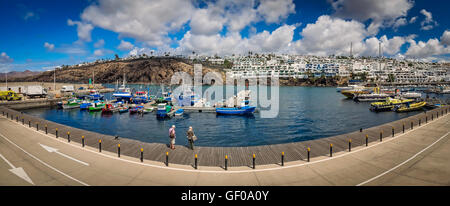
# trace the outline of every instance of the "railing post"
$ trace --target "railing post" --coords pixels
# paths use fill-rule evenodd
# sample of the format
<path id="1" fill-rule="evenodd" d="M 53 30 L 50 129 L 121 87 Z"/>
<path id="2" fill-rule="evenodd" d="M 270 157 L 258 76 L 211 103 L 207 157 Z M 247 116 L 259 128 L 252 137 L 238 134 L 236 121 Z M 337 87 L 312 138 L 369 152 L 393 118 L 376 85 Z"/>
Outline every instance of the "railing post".
<path id="1" fill-rule="evenodd" d="M 166 166 L 169 166 L 169 152 L 166 152 Z"/>
<path id="2" fill-rule="evenodd" d="M 392 127 L 392 137 L 394 137 L 395 131 L 394 132 L 394 127 Z"/>
<path id="3" fill-rule="evenodd" d="M 284 152 L 282 152 L 281 157 L 281 166 L 284 166 Z"/>
<path id="4" fill-rule="evenodd" d="M 421 119 L 419 119 L 418 125 L 420 128 L 421 124 Z"/>
<path id="5" fill-rule="evenodd" d="M 310 162 L 310 147 L 308 147 L 307 150 L 307 162 Z"/>
<path id="6" fill-rule="evenodd" d="M 69 141 L 70 143 L 70 132 L 67 132 L 68 143 Z"/>
<path id="7" fill-rule="evenodd" d="M 40 124 L 36 123 L 36 131 L 39 131 L 39 125 Z"/>
<path id="8" fill-rule="evenodd" d="M 85 140 L 83 135 L 82 137 L 82 147 L 86 146 L 85 145 Z"/>
<path id="9" fill-rule="evenodd" d="M 55 135 L 57 139 L 58 137 L 58 128 L 55 128 Z"/>
<path id="10" fill-rule="evenodd" d="M 229 156 L 225 155 L 225 165 L 224 169 L 227 170 L 228 162 L 228 157 Z"/>
<path id="11" fill-rule="evenodd" d="M 368 145 L 368 137 L 367 133 L 365 138 L 366 148 Z"/>
<path id="12" fill-rule="evenodd" d="M 120 142 L 118 145 L 118 156 L 120 159 Z"/>
<path id="13" fill-rule="evenodd" d="M 101 152 L 101 144 L 102 140 L 100 138 L 99 140 L 99 152 Z"/>
<path id="14" fill-rule="evenodd" d="M 333 144 L 330 144 L 330 157 L 332 157 L 332 150 Z"/>
<path id="15" fill-rule="evenodd" d="M 140 156 L 140 161 L 143 162 L 143 151 L 144 151 L 142 147 L 140 150 L 141 151 Z M 166 160 L 168 166 L 168 151 L 166 154 Z"/>
<path id="16" fill-rule="evenodd" d="M 255 154 L 253 154 L 253 169 L 255 169 Z"/>
<path id="17" fill-rule="evenodd" d="M 194 166 L 195 164 L 195 169 L 198 169 L 198 156 L 199 155 L 195 154 L 195 159 Z"/>
<path id="18" fill-rule="evenodd" d="M 382 132 L 381 130 L 380 133 L 380 142 L 382 142 L 382 136 L 383 138 Z"/>
<path id="19" fill-rule="evenodd" d="M 405 124 L 403 122 L 402 132 L 405 133 Z"/>
<path id="20" fill-rule="evenodd" d="M 349 140 L 349 152 L 351 152 L 351 144 L 352 140 L 350 138 Z"/>
<path id="21" fill-rule="evenodd" d="M 412 120 L 411 122 L 411 128 L 409 129 L 413 130 L 413 125 L 414 125 Z"/>

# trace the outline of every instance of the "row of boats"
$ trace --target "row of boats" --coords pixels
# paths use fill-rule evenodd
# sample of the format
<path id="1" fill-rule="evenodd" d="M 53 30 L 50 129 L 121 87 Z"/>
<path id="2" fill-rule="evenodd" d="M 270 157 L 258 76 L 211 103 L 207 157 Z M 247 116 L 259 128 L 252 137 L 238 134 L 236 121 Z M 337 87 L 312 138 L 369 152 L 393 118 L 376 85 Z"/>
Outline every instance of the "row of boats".
<path id="1" fill-rule="evenodd" d="M 403 112 L 407 112 L 421 110 L 428 104 L 424 101 L 420 101 L 421 93 L 406 91 L 408 92 L 400 92 L 400 90 L 396 89 L 395 90 L 381 89 L 378 87 L 366 87 L 358 85 L 350 85 L 347 87 L 338 87 L 336 90 L 349 99 L 359 102 L 374 102 L 370 104 L 370 110 L 375 112 L 388 111 Z"/>

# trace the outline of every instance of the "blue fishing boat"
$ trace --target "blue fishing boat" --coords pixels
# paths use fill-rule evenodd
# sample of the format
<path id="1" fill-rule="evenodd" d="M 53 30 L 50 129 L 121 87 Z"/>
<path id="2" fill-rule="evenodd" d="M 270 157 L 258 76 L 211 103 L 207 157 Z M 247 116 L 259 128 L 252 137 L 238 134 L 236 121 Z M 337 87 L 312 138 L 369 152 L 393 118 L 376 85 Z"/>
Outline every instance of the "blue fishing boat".
<path id="1" fill-rule="evenodd" d="M 243 106 L 245 107 L 226 108 L 216 108 L 216 114 L 227 115 L 242 115 L 251 114 L 255 111 L 256 107 L 248 106 Z"/>
<path id="2" fill-rule="evenodd" d="M 184 110 L 182 109 L 177 109 L 179 110 L 175 111 L 174 115 L 177 116 L 182 116 L 184 112 Z"/>
<path id="3" fill-rule="evenodd" d="M 127 88 L 126 86 L 125 73 L 124 75 L 123 84 L 111 95 L 118 101 L 130 102 L 133 96 L 130 88 Z"/>
<path id="4" fill-rule="evenodd" d="M 102 100 L 104 97 L 104 95 L 102 95 L 98 92 L 95 90 L 91 90 L 89 95 L 87 95 L 88 98 L 92 100 Z"/>
<path id="5" fill-rule="evenodd" d="M 238 107 L 226 107 L 216 108 L 216 114 L 221 115 L 246 115 L 251 114 L 255 111 L 256 107 L 248 105 L 249 101 L 248 100 L 244 100 L 246 101 L 243 101 L 242 105 Z"/>
<path id="6" fill-rule="evenodd" d="M 88 110 L 88 108 L 93 104 L 89 101 L 85 100 L 81 103 L 80 108 L 82 110 Z"/>
<path id="7" fill-rule="evenodd" d="M 157 118 L 164 118 L 168 117 L 168 113 L 170 112 L 171 108 L 171 106 L 170 106 L 165 103 L 161 103 L 157 105 L 157 112 L 156 114 Z"/>
<path id="8" fill-rule="evenodd" d="M 137 91 L 134 96 L 133 101 L 133 103 L 138 104 L 147 103 L 149 98 L 147 94 L 147 92 L 143 91 Z"/>

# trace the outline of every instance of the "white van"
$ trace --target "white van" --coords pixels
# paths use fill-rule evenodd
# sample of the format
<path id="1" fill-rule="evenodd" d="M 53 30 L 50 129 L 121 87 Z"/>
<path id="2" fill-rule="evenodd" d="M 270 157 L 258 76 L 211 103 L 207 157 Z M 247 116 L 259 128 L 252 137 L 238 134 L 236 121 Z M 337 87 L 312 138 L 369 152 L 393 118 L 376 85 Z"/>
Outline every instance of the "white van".
<path id="1" fill-rule="evenodd" d="M 73 85 L 65 85 L 67 86 L 62 86 L 61 90 L 59 91 L 64 92 L 74 92 L 74 88 Z"/>

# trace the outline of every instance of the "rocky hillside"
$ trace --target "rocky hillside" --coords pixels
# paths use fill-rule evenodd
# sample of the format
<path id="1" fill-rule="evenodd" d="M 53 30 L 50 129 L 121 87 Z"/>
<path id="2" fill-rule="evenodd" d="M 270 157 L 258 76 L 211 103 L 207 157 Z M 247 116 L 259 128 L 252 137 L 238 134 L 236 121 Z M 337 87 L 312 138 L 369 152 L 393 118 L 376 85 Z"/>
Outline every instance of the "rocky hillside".
<path id="1" fill-rule="evenodd" d="M 193 65 L 185 60 L 174 58 L 145 58 L 145 59 L 114 61 L 84 66 L 61 68 L 56 70 L 56 81 L 67 83 L 88 83 L 90 78 L 95 74 L 95 83 L 116 83 L 117 79 L 121 83 L 123 79 L 123 75 L 126 74 L 126 79 L 128 83 L 170 84 L 172 76 L 177 72 L 185 72 L 194 77 Z M 280 78 L 279 85 L 292 86 L 335 86 L 347 81 L 346 79 L 332 78 L 323 78 L 296 79 L 294 78 Z M 46 71 L 32 76 L 10 77 L 8 73 L 8 81 L 23 82 L 53 82 L 54 75 L 54 71 Z M 203 66 L 203 75 L 209 72 L 217 72 L 221 74 L 225 83 L 225 72 L 218 66 L 213 67 Z"/>
<path id="2" fill-rule="evenodd" d="M 70 68 L 62 68 L 56 70 L 56 82 L 88 83 L 94 72 L 95 78 L 95 83 L 116 83 L 117 80 L 122 81 L 124 73 L 126 74 L 126 79 L 128 83 L 132 83 L 169 84 L 173 74 L 177 72 L 185 72 L 193 77 L 193 66 L 174 58 L 150 58 L 146 59 L 142 59 L 126 61 L 116 61 L 86 66 L 82 66 Z M 37 75 L 12 79 L 10 81 L 25 81 L 48 82 L 52 82 L 54 77 L 54 71 L 47 71 Z M 221 73 L 224 79 L 224 73 L 221 69 L 214 68 L 203 67 L 203 75 L 208 72 L 212 71 Z"/>

